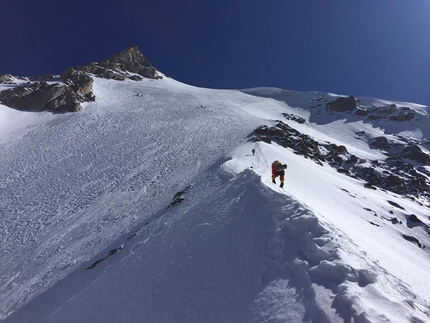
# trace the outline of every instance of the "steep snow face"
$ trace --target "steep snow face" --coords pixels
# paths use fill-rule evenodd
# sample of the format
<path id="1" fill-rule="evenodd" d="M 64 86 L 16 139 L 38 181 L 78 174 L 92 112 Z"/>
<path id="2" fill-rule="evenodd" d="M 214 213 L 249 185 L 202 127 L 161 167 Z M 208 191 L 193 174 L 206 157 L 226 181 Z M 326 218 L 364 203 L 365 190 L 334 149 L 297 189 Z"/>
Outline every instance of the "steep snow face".
<path id="1" fill-rule="evenodd" d="M 331 305 L 345 318 L 336 298 L 346 302 L 349 297 L 356 297 L 353 307 L 360 314 L 371 322 L 378 322 L 384 317 L 391 322 L 399 322 L 416 316 L 428 320 L 430 295 L 427 284 L 422 282 L 430 267 L 428 260 L 429 251 L 421 248 L 402 238 L 402 235 L 416 236 L 428 246 L 429 241 L 428 230 L 429 209 L 403 197 L 387 191 L 366 189 L 362 182 L 340 174 L 330 167 L 319 165 L 275 144 L 258 143 L 239 147 L 231 154 L 236 157 L 225 163 L 223 167 L 234 174 L 239 174 L 249 167 L 260 176 L 263 183 L 280 193 L 285 191 L 297 201 L 301 202 L 303 208 L 310 210 L 317 217 L 319 224 L 330 232 L 330 239 L 335 242 L 336 256 L 332 255 L 324 260 L 312 256 L 304 257 L 310 265 L 309 274 L 313 283 L 329 288 L 333 283 L 337 286 L 335 299 Z M 275 158 L 289 164 L 286 173 L 286 184 L 282 189 L 271 183 L 270 164 Z M 414 214 L 428 225 L 423 227 L 413 224 L 408 220 L 409 214 Z M 250 159 L 242 158 L 253 146 L 256 155 Z M 417 312 L 411 312 L 409 306 L 403 306 L 410 302 L 416 303 Z M 319 238 L 311 241 L 321 246 L 326 244 L 319 244 Z M 381 309 L 375 309 L 375 301 Z M 353 313 L 347 311 L 347 317 Z M 397 218 L 400 223 L 392 221 Z M 338 284 L 333 281 L 343 282 Z M 346 264 L 346 268 L 340 268 Z"/>
<path id="2" fill-rule="evenodd" d="M 402 253 L 410 250 L 409 242 L 391 236 L 399 228 L 369 213 L 363 206 L 381 211 L 387 198 L 412 209 L 415 204 L 380 191 L 375 196 L 358 182 L 347 178 L 326 167 L 316 171 L 319 166 L 277 146 L 262 144 L 244 144 L 233 151 L 226 162 L 221 160 L 197 176 L 191 186 L 182 192 L 182 202 L 162 210 L 146 221 L 132 233 L 124 235 L 104 251 L 35 300 L 9 318 L 8 322 L 86 322 L 90 321 L 121 322 L 149 321 L 154 322 L 286 322 L 308 321 L 329 322 L 360 321 L 377 322 L 381 321 L 394 322 L 426 321 L 429 305 L 423 297 L 428 297 L 428 289 L 417 276 L 423 275 L 430 269 L 428 263 L 416 261 L 426 256 L 417 249 L 408 256 Z M 282 190 L 270 182 L 270 162 L 275 158 L 288 161 L 287 186 Z M 394 257 L 402 260 L 402 267 L 388 263 Z M 324 200 L 320 199 L 322 186 L 325 190 Z M 416 273 L 416 277 L 408 276 L 410 269 Z M 373 226 L 369 221 L 378 222 L 378 227 Z M 251 149 L 255 149 L 255 155 L 250 154 Z M 342 195 L 343 201 L 335 195 Z"/>
<path id="3" fill-rule="evenodd" d="M 241 142 L 262 121 L 249 113 L 261 106 L 261 100 L 236 91 L 218 91 L 193 88 L 166 78 L 162 80 L 137 82 L 130 81 L 120 82 L 96 79 L 94 89 L 98 103 L 88 104 L 83 112 L 59 115 L 42 113 L 31 118 L 29 114 L 1 107 L 2 124 L 10 123 L 9 128 L 2 128 L 0 199 L 1 220 L 0 253 L 0 311 L 3 317 L 37 293 L 41 292 L 95 254 L 119 235 L 134 227 L 168 204 L 176 192 L 184 188 L 198 174 Z M 269 111 L 279 110 L 282 104 L 266 102 Z"/>
<path id="4" fill-rule="evenodd" d="M 196 88 L 166 78 L 157 81 L 121 82 L 96 79 L 94 85 L 97 103 L 87 105 L 81 113 L 63 115 L 39 114 L 25 126 L 16 124 L 3 133 L 0 154 L 0 172 L 4 178 L 0 183 L 0 231 L 6 233 L 0 237 L 0 316 L 11 322 L 137 322 L 258 322 L 315 321 L 324 322 L 363 321 L 411 322 L 430 321 L 429 284 L 425 278 L 429 271 L 428 250 L 415 244 L 413 239 L 428 247 L 429 209 L 388 191 L 365 189 L 362 182 L 338 173 L 326 163 L 319 165 L 275 144 L 247 142 L 245 138 L 257 127 L 264 124 L 272 125 L 286 113 L 304 117 L 307 123 L 288 122 L 296 129 L 317 139 L 343 144 L 360 157 L 372 159 L 384 158 L 383 151 L 371 147 L 355 134 L 363 129 L 371 136 L 386 135 L 384 130 L 357 118 L 317 115 L 305 103 L 315 94 L 290 92 L 295 101 L 283 101 L 249 95 L 239 92 Z M 282 189 L 270 182 L 270 165 L 275 158 L 287 163 L 286 184 Z M 413 213 L 422 224 L 408 221 Z M 429 126 L 428 118 L 419 122 Z M 25 114 L 18 113 L 16 121 Z"/>

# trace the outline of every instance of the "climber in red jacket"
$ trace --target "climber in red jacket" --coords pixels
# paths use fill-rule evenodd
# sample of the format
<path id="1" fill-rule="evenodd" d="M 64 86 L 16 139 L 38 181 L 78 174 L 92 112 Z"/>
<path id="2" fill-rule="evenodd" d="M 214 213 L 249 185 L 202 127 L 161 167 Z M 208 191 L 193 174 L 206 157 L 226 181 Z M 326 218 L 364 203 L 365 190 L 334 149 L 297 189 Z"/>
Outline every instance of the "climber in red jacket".
<path id="1" fill-rule="evenodd" d="M 280 187 L 282 188 L 284 185 L 284 180 L 285 170 L 287 167 L 287 165 L 286 164 L 282 164 L 280 161 L 276 160 L 272 163 L 271 169 L 272 167 L 272 181 L 275 185 L 276 183 L 276 181 L 275 180 L 277 176 L 280 176 Z"/>

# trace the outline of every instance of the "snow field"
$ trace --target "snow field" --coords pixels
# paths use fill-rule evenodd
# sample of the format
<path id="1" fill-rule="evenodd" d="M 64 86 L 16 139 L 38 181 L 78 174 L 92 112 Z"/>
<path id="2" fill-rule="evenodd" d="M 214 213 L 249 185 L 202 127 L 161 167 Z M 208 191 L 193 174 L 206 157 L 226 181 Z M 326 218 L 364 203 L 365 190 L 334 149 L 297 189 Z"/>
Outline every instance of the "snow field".
<path id="1" fill-rule="evenodd" d="M 12 127 L 5 132 L 8 137 L 0 151 L 0 173 L 7 174 L 0 192 L 1 228 L 0 273 L 0 318 L 8 317 L 7 322 L 248 322 L 295 322 L 300 321 L 341 322 L 353 320 L 357 322 L 429 322 L 429 283 L 424 279 L 429 271 L 428 253 L 400 237 L 407 232 L 428 241 L 420 228 L 392 224 L 387 218 L 394 216 L 405 222 L 406 215 L 413 213 L 426 220 L 430 211 L 393 193 L 364 189 L 363 183 L 340 174 L 326 165 L 322 167 L 275 144 L 245 142 L 245 138 L 257 127 L 282 118 L 281 112 L 294 113 L 315 121 L 309 112 L 276 100 L 258 98 L 238 92 L 194 88 L 164 77 L 162 81 L 120 82 L 97 79 L 94 84 L 97 103 L 89 104 L 78 114 L 48 115 L 46 120 L 32 120 L 37 127 Z M 380 157 L 382 153 L 370 149 L 355 137 L 360 124 L 342 121 L 328 123 L 328 118 L 323 122 L 292 126 L 317 138 L 342 143 L 358 155 Z M 269 166 L 275 158 L 287 163 L 286 183 L 283 189 L 271 183 Z M 313 97 L 310 93 L 301 98 L 298 93 L 288 92 L 297 104 Z M 169 206 L 176 193 L 183 191 L 183 203 Z M 375 133 L 383 133 L 382 128 L 368 127 Z M 401 205 L 403 209 L 396 208 L 389 201 Z"/>
<path id="2" fill-rule="evenodd" d="M 257 105 L 261 100 L 236 91 L 221 91 L 192 88 L 172 80 L 133 82 L 118 82 L 96 79 L 94 88 L 98 103 L 89 103 L 81 113 L 60 115 L 38 114 L 26 124 L 22 122 L 29 114 L 8 109 L 4 120 L 10 121 L 10 110 L 16 117 L 4 135 L 7 139 L 0 150 L 0 168 L 2 176 L 0 195 L 1 229 L 0 270 L 0 318 L 4 316 L 70 273 L 80 264 L 102 250 L 108 244 L 169 204 L 173 195 L 187 185 L 199 173 L 238 144 L 260 121 L 245 110 Z"/>

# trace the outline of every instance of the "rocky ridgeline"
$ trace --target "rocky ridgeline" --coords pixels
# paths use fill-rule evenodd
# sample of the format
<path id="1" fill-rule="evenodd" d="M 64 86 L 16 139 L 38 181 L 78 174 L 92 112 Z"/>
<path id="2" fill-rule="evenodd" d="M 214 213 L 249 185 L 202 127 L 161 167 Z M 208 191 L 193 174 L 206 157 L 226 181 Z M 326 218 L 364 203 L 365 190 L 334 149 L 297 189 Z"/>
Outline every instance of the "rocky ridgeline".
<path id="1" fill-rule="evenodd" d="M 383 161 L 362 159 L 353 154 L 349 153 L 346 147 L 327 142 L 321 143 L 298 131 L 279 119 L 275 126 L 261 126 L 252 133 L 250 140 L 254 141 L 275 142 L 284 147 L 292 149 L 295 153 L 310 159 L 322 166 L 325 161 L 339 172 L 366 182 L 365 186 L 373 189 L 377 187 L 410 197 L 423 197 L 430 200 L 430 188 L 429 181 L 430 173 L 426 167 L 430 162 L 430 156 L 422 150 L 418 145 L 405 142 L 404 144 L 392 144 L 384 137 L 375 138 L 371 143 L 374 147 L 383 148 L 387 155 L 387 159 Z M 294 120 L 293 116 L 287 115 L 287 120 Z M 296 122 L 302 122 L 301 118 L 297 118 Z"/>
<path id="2" fill-rule="evenodd" d="M 0 75 L 0 84 L 7 84 L 14 85 L 13 88 L 5 90 L 0 92 L 0 103 L 19 110 L 32 111 L 74 112 L 82 110 L 81 102 L 86 102 L 95 101 L 95 96 L 92 90 L 93 86 L 93 76 L 102 78 L 118 80 L 124 80 L 129 79 L 137 81 L 141 80 L 145 78 L 155 79 L 159 78 L 156 70 L 143 55 L 135 45 L 129 49 L 118 53 L 103 61 L 99 62 L 93 62 L 87 66 L 73 67 L 69 67 L 59 76 L 49 75 L 45 75 L 32 78 L 24 78 L 16 77 L 6 74 Z"/>
<path id="3" fill-rule="evenodd" d="M 385 106 L 379 107 L 372 107 L 369 109 L 363 106 L 360 106 L 359 102 L 353 95 L 346 97 L 340 97 L 334 100 L 327 102 L 325 105 L 328 111 L 337 112 L 348 112 L 358 117 L 362 117 L 366 118 L 370 121 L 375 120 L 386 119 L 390 121 L 396 121 L 400 122 L 413 120 L 416 119 L 416 112 L 408 107 L 399 107 L 395 104 L 389 104 Z"/>

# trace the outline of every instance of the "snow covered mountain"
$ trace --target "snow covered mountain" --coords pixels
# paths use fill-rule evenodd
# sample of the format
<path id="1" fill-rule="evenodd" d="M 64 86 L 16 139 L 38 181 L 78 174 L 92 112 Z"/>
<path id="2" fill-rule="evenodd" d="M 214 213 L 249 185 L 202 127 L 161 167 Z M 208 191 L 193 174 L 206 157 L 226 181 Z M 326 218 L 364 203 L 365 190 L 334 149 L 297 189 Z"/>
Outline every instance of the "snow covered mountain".
<path id="1" fill-rule="evenodd" d="M 429 108 L 415 104 L 368 98 L 357 98 L 318 92 L 303 93 L 272 88 L 259 88 L 240 91 L 205 89 L 182 84 L 157 72 L 154 78 L 142 78 L 138 70 L 114 70 L 118 64 L 105 63 L 111 75 L 127 75 L 122 80 L 105 78 L 94 72 L 101 66 L 93 64 L 95 69 L 71 73 L 73 93 L 90 83 L 94 100 L 80 100 L 81 110 L 74 113 L 33 112 L 16 110 L 0 104 L 0 320 L 7 322 L 356 322 L 430 322 L 430 217 Z M 281 188 L 271 182 L 271 163 L 277 159 L 288 165 L 285 186 Z M 34 92 L 30 85 L 41 80 L 9 77 L 9 81 L 0 85 L 0 93 L 23 86 Z M 68 82 L 53 76 L 43 86 L 57 90 Z M 82 83 L 82 72 L 92 76 Z"/>

